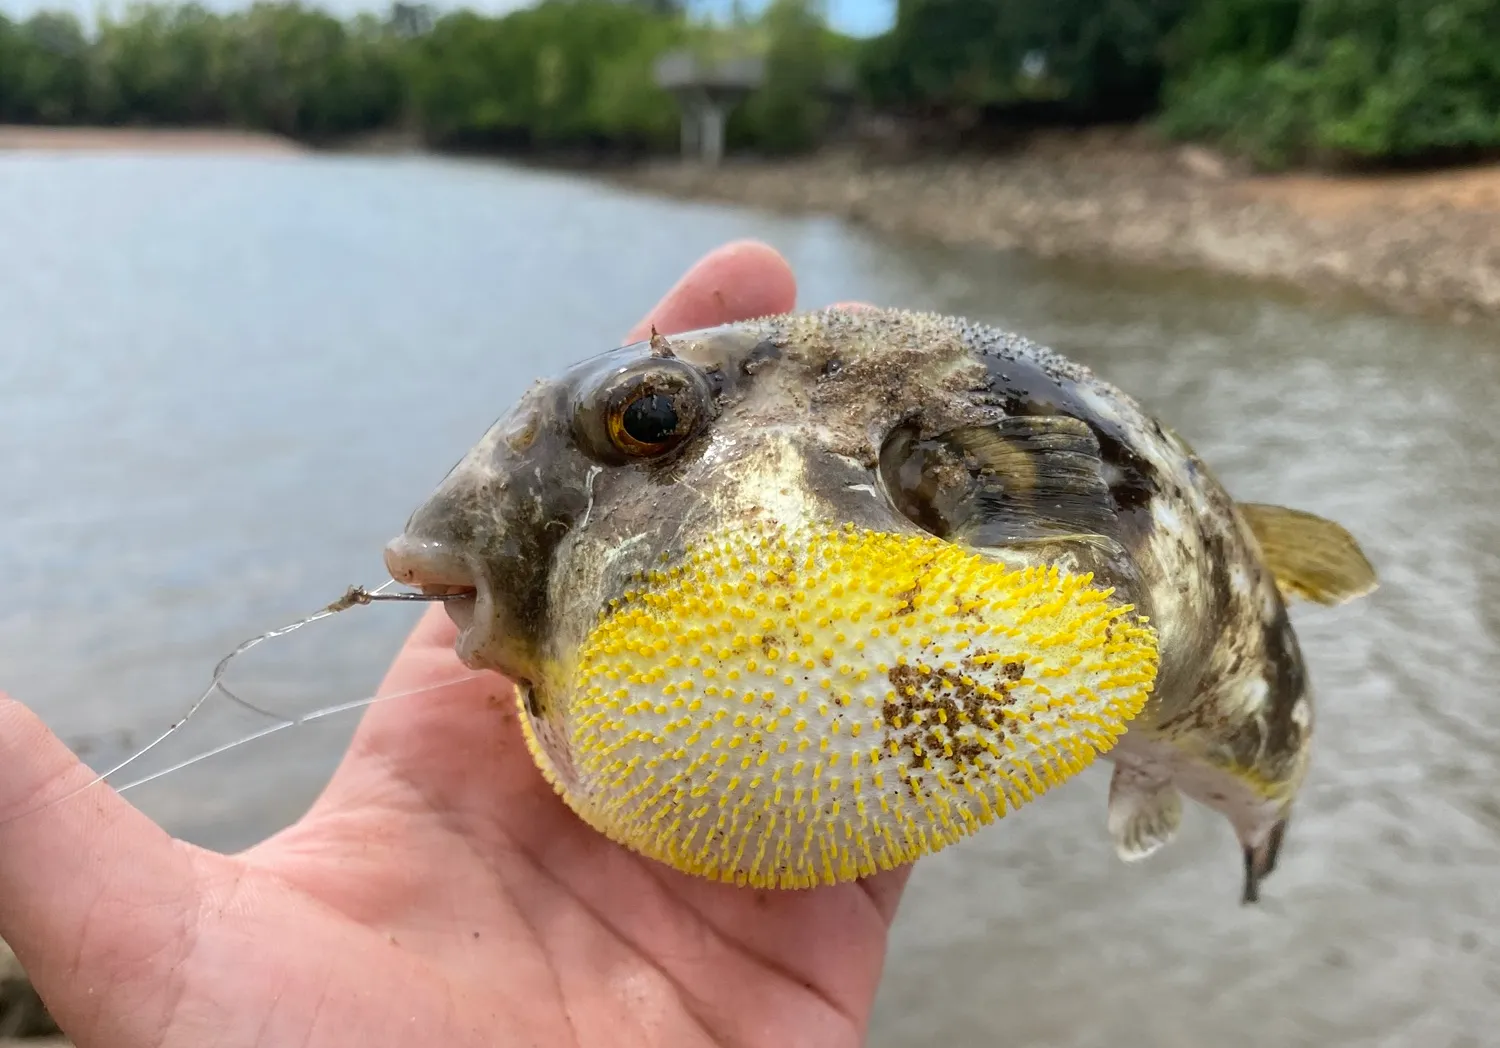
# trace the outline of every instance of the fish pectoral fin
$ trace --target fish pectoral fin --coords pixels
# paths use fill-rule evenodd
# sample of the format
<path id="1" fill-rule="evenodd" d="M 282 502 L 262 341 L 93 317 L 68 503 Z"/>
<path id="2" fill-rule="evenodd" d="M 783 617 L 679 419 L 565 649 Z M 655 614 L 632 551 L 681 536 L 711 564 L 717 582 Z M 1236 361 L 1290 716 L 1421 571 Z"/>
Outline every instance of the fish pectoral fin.
<path id="1" fill-rule="evenodd" d="M 1115 765 L 1109 792 L 1108 826 L 1118 857 L 1127 862 L 1141 861 L 1175 839 L 1181 820 L 1183 807 L 1181 794 L 1171 780 L 1154 777 L 1133 766 L 1121 763 Z"/>
<path id="2" fill-rule="evenodd" d="M 990 545 L 1003 541 L 1071 535 L 1112 534 L 1116 520 L 1097 439 L 1088 424 L 1066 415 L 1012 416 L 990 425 L 960 428 L 946 435 L 946 440 L 968 457 L 976 471 L 975 510 L 967 523 L 965 538 L 977 545 Z"/>
<path id="3" fill-rule="evenodd" d="M 1267 504 L 1238 503 L 1238 508 L 1251 528 L 1261 548 L 1265 561 L 1284 597 L 1304 599 L 1327 605 L 1337 605 L 1362 597 L 1377 588 L 1378 580 L 1374 569 L 1351 534 L 1339 524 L 1310 513 Z"/>
<path id="4" fill-rule="evenodd" d="M 1243 849 L 1244 863 L 1244 879 L 1242 893 L 1242 905 L 1258 904 L 1260 897 L 1260 884 L 1276 869 L 1289 821 L 1289 817 L 1284 817 L 1273 825 L 1262 841 L 1253 845 L 1245 845 Z"/>

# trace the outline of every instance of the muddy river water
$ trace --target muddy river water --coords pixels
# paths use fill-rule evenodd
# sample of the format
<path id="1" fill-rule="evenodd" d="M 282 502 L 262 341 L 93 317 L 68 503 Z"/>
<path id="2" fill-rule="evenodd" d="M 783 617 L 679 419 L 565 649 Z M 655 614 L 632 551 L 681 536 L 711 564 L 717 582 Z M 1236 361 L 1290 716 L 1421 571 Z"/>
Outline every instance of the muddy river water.
<path id="1" fill-rule="evenodd" d="M 0 687 L 30 703 L 96 767 L 110 763 L 178 717 L 228 647 L 381 575 L 380 547 L 448 467 L 533 378 L 613 344 L 695 257 L 724 240 L 751 234 L 776 244 L 797 266 L 805 307 L 847 298 L 952 311 L 1020 330 L 1101 370 L 1181 430 L 1240 498 L 1293 505 L 1339 519 L 1359 536 L 1384 579 L 1376 596 L 1347 608 L 1294 610 L 1320 703 L 1315 765 L 1279 870 L 1258 909 L 1238 906 L 1240 862 L 1227 822 L 1192 806 L 1177 844 L 1135 867 L 1118 863 L 1105 836 L 1106 764 L 975 839 L 920 864 L 899 917 L 869 1043 L 1020 1048 L 1490 1048 L 1500 1041 L 1500 330 L 1441 326 L 1204 278 L 1060 265 L 883 240 L 835 222 L 640 198 L 579 179 L 478 163 L 399 158 L 12 156 L 0 159 Z M 266 739 L 131 792 L 135 801 L 174 832 L 212 847 L 239 848 L 294 820 L 325 781 L 356 720 L 353 714 Z M 415 614 L 390 607 L 343 617 L 248 659 L 236 678 L 259 701 L 293 713 L 370 692 Z M 214 707 L 141 767 L 161 767 L 254 726 L 232 710 Z"/>

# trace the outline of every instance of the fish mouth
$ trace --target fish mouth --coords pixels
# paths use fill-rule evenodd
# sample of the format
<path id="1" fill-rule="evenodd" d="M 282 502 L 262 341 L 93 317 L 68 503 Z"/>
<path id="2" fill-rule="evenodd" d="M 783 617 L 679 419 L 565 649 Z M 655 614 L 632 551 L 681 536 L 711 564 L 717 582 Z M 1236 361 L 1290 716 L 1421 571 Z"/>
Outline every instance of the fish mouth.
<path id="1" fill-rule="evenodd" d="M 413 538 L 404 535 L 392 541 L 385 547 L 384 558 L 388 572 L 397 582 L 420 590 L 424 595 L 450 597 L 441 603 L 459 632 L 455 647 L 460 659 L 468 663 L 474 653 L 488 643 L 494 616 L 493 593 L 482 572 L 467 559 L 442 544 Z"/>

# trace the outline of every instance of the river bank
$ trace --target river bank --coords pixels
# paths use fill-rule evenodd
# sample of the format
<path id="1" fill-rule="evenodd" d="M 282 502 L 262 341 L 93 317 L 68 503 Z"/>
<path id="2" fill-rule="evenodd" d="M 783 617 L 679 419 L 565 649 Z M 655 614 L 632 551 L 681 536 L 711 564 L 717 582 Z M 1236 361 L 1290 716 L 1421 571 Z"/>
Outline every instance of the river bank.
<path id="1" fill-rule="evenodd" d="M 51 152 L 134 152 L 175 153 L 294 154 L 307 151 L 303 145 L 278 135 L 247 131 L 187 128 L 183 129 L 107 127 L 56 127 L 0 124 L 0 154 L 9 151 Z"/>
<path id="2" fill-rule="evenodd" d="M 1043 256 L 1205 270 L 1285 284 L 1320 293 L 1356 291 L 1398 310 L 1439 314 L 1461 322 L 1482 316 L 1500 318 L 1500 165 L 1406 174 L 1255 176 L 1208 150 L 1164 145 L 1141 131 L 1042 134 L 1005 153 L 978 156 L 881 157 L 870 150 L 831 150 L 812 157 L 773 161 L 733 160 L 716 169 L 663 160 L 607 176 L 621 184 L 655 194 L 747 204 L 781 211 L 831 213 L 890 232 L 956 244 L 1021 249 Z"/>

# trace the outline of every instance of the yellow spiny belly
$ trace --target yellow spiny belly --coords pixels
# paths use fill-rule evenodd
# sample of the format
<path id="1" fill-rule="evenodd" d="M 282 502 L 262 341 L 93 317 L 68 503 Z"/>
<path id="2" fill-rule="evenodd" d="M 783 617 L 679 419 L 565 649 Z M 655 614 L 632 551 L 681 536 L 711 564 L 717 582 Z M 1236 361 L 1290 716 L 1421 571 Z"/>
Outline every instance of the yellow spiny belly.
<path id="1" fill-rule="evenodd" d="M 571 807 L 589 824 L 619 843 L 690 874 L 761 887 L 806 887 L 855 879 L 941 849 L 1072 776 L 1113 745 L 1149 696 L 1158 663 L 1154 630 L 1089 577 L 1039 567 L 1018 570 L 931 536 L 869 532 L 847 526 L 789 531 L 769 526 L 723 534 L 690 551 L 681 563 L 646 574 L 602 615 L 564 679 L 548 688 L 566 755 L 552 753 L 523 715 L 532 754 Z M 564 756 L 570 774 L 555 775 L 552 760 Z"/>

